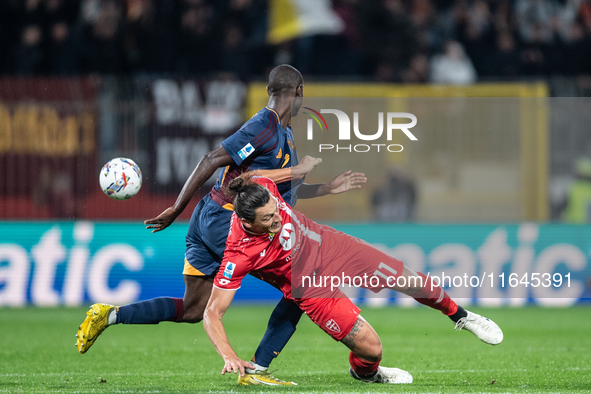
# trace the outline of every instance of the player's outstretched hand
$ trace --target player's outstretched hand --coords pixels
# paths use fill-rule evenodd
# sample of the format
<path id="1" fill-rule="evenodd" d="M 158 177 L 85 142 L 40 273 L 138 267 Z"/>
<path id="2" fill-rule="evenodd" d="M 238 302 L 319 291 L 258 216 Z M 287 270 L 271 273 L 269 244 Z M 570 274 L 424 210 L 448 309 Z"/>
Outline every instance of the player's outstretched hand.
<path id="1" fill-rule="evenodd" d="M 301 179 L 302 178 L 313 170 L 316 166 L 322 162 L 322 159 L 312 157 L 306 154 L 300 161 L 298 165 L 292 168 L 292 176 L 297 179 Z"/>
<path id="2" fill-rule="evenodd" d="M 175 210 L 171 206 L 164 211 L 157 217 L 152 219 L 145 220 L 144 223 L 147 229 L 152 229 L 152 233 L 158 232 L 163 230 L 172 224 L 178 215 Z"/>
<path id="3" fill-rule="evenodd" d="M 327 184 L 328 193 L 333 194 L 337 194 L 345 192 L 350 190 L 355 189 L 361 188 L 361 184 L 366 183 L 367 179 L 364 173 L 357 172 L 353 172 L 350 170 L 339 175 Z"/>
<path id="4" fill-rule="evenodd" d="M 227 372 L 234 372 L 234 374 L 239 373 L 242 378 L 245 374 L 245 368 L 255 369 L 255 367 L 251 364 L 234 356 L 232 357 L 224 358 L 225 365 L 224 366 L 221 373 L 223 376 Z"/>

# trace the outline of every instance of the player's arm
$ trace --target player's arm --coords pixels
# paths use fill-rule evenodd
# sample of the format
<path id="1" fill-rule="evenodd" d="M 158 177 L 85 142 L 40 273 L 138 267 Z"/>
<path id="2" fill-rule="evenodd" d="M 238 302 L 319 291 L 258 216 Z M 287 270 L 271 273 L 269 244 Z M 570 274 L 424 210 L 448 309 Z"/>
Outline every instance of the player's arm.
<path id="1" fill-rule="evenodd" d="M 313 170 L 316 166 L 322 162 L 322 159 L 313 157 L 306 155 L 299 163 L 299 164 L 293 167 L 271 170 L 263 170 L 261 169 L 252 171 L 254 175 L 267 177 L 277 184 L 287 181 L 301 179 Z"/>
<path id="2" fill-rule="evenodd" d="M 227 290 L 213 287 L 210 299 L 204 312 L 203 325 L 206 332 L 209 338 L 219 355 L 221 356 L 225 363 L 221 373 L 222 375 L 228 372 L 240 373 L 240 376 L 244 376 L 246 367 L 251 368 L 255 367 L 248 362 L 240 359 L 236 354 L 229 342 L 222 320 L 224 314 L 230 305 L 237 290 Z"/>
<path id="3" fill-rule="evenodd" d="M 152 219 L 146 220 L 144 223 L 147 229 L 153 229 L 152 233 L 163 230 L 167 227 L 181 214 L 197 191 L 213 174 L 219 168 L 229 165 L 234 162 L 232 158 L 221 145 L 205 155 L 198 164 L 185 183 L 174 205 L 168 208 L 157 217 Z"/>
<path id="4" fill-rule="evenodd" d="M 330 194 L 339 194 L 354 189 L 361 188 L 361 184 L 366 183 L 367 179 L 365 174 L 349 170 L 339 175 L 329 182 L 322 184 L 303 184 L 299 187 L 297 192 L 298 198 L 304 199 L 318 197 Z"/>

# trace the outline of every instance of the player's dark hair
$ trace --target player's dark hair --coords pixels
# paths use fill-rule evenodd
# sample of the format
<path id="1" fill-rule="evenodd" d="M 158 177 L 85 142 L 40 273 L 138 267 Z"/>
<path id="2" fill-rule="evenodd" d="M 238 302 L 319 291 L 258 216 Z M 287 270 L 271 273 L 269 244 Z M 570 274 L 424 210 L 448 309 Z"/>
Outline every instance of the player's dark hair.
<path id="1" fill-rule="evenodd" d="M 303 83 L 303 78 L 300 72 L 292 66 L 287 64 L 282 64 L 272 69 L 269 75 L 269 81 L 268 86 L 271 94 L 282 95 L 286 95 Z"/>
<path id="2" fill-rule="evenodd" d="M 256 209 L 264 206 L 270 201 L 270 192 L 264 187 L 251 181 L 251 176 L 242 176 L 234 179 L 230 182 L 226 190 L 224 191 L 229 197 L 234 198 L 233 206 L 237 216 L 250 222 L 254 222 L 256 217 Z"/>

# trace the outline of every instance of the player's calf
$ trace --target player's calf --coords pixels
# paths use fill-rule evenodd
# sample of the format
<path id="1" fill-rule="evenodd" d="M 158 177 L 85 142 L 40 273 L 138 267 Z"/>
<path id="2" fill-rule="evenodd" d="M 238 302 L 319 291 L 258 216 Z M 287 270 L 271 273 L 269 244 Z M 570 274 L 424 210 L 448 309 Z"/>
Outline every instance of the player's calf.
<path id="1" fill-rule="evenodd" d="M 379 372 L 381 367 L 379 366 L 382 356 L 382 346 L 379 337 L 373 328 L 359 315 L 357 320 L 348 334 L 340 341 L 352 350 L 349 355 L 350 370 L 351 376 L 356 379 L 366 382 L 383 382 Z"/>
<path id="2" fill-rule="evenodd" d="M 350 349 L 355 357 L 368 362 L 375 363 L 380 361 L 382 357 L 382 347 L 380 339 L 378 335 L 373 328 L 362 316 L 358 316 L 355 323 L 349 332 L 341 341 L 344 344 Z M 377 369 L 377 363 L 376 365 L 375 369 Z"/>

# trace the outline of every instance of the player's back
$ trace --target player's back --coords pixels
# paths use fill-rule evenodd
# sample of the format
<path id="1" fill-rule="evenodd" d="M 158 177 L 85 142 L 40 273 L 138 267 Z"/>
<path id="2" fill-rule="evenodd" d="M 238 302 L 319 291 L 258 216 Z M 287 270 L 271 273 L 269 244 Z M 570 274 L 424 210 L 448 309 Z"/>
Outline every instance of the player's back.
<path id="1" fill-rule="evenodd" d="M 223 141 L 222 146 L 233 159 L 233 163 L 220 170 L 218 179 L 211 192 L 212 199 L 217 202 L 223 207 L 233 202 L 222 192 L 223 188 L 242 173 L 260 169 L 269 170 L 287 168 L 297 165 L 299 161 L 290 125 L 284 128 L 277 112 L 269 107 L 265 107 L 244 124 L 237 132 Z M 295 189 L 304 180 L 296 182 L 287 181 L 278 184 L 278 188 L 283 198 L 291 203 L 295 203 Z"/>
<path id="2" fill-rule="evenodd" d="M 223 192 L 223 187 L 242 173 L 258 169 L 272 170 L 298 165 L 298 157 L 290 127 L 283 128 L 279 116 L 275 110 L 265 107 L 256 114 L 236 132 L 222 142 L 222 146 L 233 160 L 232 164 L 220 169 L 219 176 L 212 190 L 204 199 L 204 203 L 198 205 L 192 215 L 186 239 L 188 245 L 203 241 L 211 241 L 208 245 L 214 252 L 220 260 L 229 226 L 230 215 L 233 209 L 232 202 Z M 296 182 L 285 181 L 279 185 L 281 192 L 286 199 L 292 199 L 292 186 L 298 187 Z"/>

